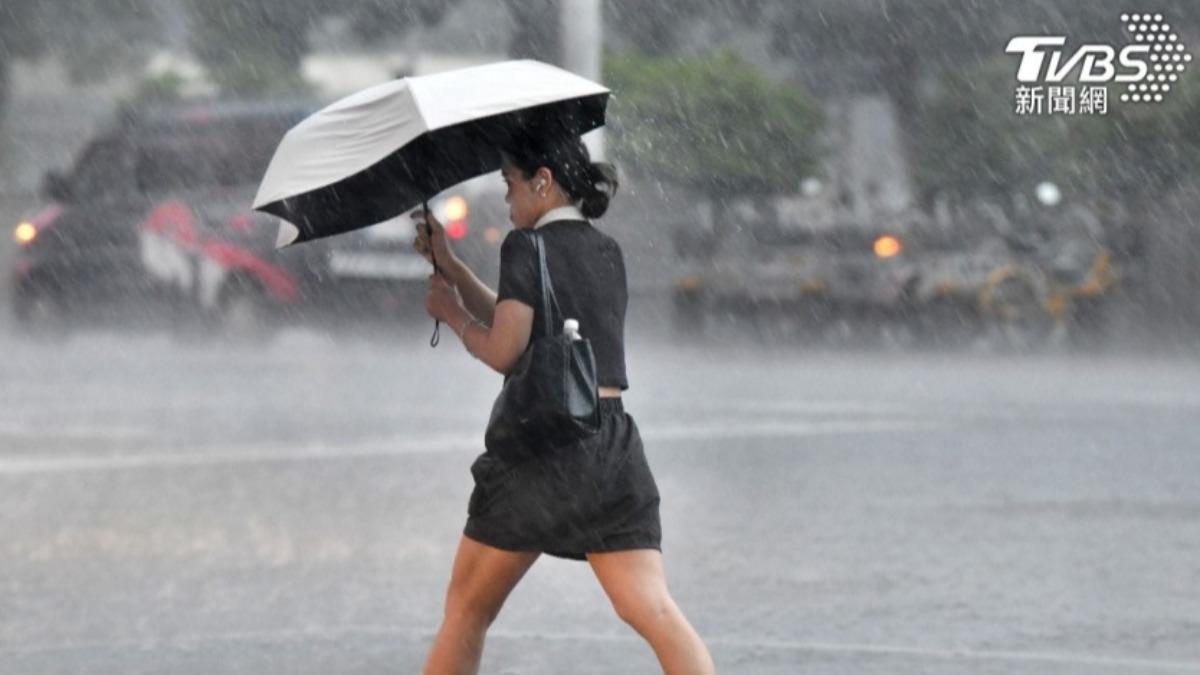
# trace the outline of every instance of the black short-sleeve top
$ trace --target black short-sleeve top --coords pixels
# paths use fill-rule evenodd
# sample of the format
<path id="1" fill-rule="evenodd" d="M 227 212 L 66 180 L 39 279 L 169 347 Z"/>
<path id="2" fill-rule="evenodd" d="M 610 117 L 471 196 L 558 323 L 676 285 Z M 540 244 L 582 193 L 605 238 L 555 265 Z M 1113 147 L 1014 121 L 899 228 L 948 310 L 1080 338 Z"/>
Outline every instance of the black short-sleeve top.
<path id="1" fill-rule="evenodd" d="M 535 228 L 542 238 L 555 297 L 562 316 L 555 319 L 554 332 L 562 331 L 562 318 L 578 319 L 580 334 L 590 341 L 596 362 L 598 386 L 628 389 L 624 357 L 624 321 L 628 298 L 625 268 L 621 248 L 613 238 L 597 229 L 585 219 L 553 220 Z M 537 252 L 527 235 L 517 229 L 509 232 L 502 244 L 497 302 L 513 298 L 534 309 L 532 339 L 542 336 L 544 328 Z"/>

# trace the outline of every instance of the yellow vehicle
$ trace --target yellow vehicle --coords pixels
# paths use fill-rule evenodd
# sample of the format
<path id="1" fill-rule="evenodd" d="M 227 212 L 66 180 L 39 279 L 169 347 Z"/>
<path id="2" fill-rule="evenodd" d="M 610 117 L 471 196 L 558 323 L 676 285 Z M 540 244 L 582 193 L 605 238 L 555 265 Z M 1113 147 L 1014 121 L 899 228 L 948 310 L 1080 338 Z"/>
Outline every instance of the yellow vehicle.
<path id="1" fill-rule="evenodd" d="M 715 320 L 748 327 L 772 339 L 803 337 L 838 341 L 897 342 L 909 346 L 974 344 L 981 341 L 998 348 L 1032 349 L 1074 338 L 1094 339 L 1102 332 L 1109 296 L 1124 274 L 1118 256 L 1097 232 L 1094 220 L 1081 230 L 1061 217 L 1038 224 L 1018 236 L 1011 233 L 969 237 L 967 226 L 937 236 L 913 222 L 874 227 L 845 222 L 825 232 L 776 237 L 758 236 L 758 246 L 740 253 L 718 250 L 696 260 L 688 274 L 677 280 L 674 291 L 676 325 L 685 333 L 696 334 Z"/>

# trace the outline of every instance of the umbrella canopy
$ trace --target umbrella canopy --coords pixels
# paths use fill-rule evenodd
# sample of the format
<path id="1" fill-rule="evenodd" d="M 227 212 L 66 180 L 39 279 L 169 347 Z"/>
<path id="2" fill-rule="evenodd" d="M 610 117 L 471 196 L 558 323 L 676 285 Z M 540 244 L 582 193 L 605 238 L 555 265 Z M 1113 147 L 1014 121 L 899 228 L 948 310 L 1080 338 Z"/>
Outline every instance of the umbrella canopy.
<path id="1" fill-rule="evenodd" d="M 387 82 L 346 97 L 311 115 L 287 132 L 273 156 L 254 201 L 254 208 L 284 218 L 276 245 L 281 246 L 350 231 L 393 218 L 461 181 L 500 168 L 499 147 L 517 127 L 550 123 L 568 133 L 581 134 L 603 125 L 609 90 L 596 83 L 556 67 L 532 59 L 497 63 Z"/>

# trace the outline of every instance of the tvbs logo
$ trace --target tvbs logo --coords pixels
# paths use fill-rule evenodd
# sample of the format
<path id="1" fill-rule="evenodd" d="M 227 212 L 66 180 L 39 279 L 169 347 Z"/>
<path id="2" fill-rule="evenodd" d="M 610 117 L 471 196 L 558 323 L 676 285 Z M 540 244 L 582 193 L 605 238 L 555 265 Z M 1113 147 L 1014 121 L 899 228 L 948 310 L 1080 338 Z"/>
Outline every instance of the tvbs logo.
<path id="1" fill-rule="evenodd" d="M 1049 36 L 1042 37 L 1024 36 L 1013 38 L 1008 45 L 1005 52 L 1022 54 L 1017 73 L 1017 80 L 1024 83 L 1043 82 L 1063 82 L 1077 67 L 1079 71 L 1078 81 L 1082 83 L 1140 82 L 1149 72 L 1149 62 L 1145 57 L 1149 55 L 1150 45 L 1129 45 L 1117 52 L 1113 47 L 1103 44 L 1085 44 L 1063 62 L 1065 37 Z M 1123 72 L 1118 72 L 1113 60 L 1118 60 Z"/>
<path id="2" fill-rule="evenodd" d="M 1120 19 L 1132 41 L 1119 49 L 1107 44 L 1083 44 L 1071 52 L 1066 50 L 1066 36 L 1016 36 L 1009 41 L 1005 52 L 1021 56 L 1015 77 L 1022 85 L 1017 88 L 1019 113 L 1021 100 L 1039 94 L 1046 97 L 1061 96 L 1067 91 L 1074 98 L 1076 86 L 1030 86 L 1039 84 L 1056 85 L 1070 80 L 1081 85 L 1081 94 L 1086 94 L 1092 109 L 1084 112 L 1107 112 L 1107 85 L 1114 83 L 1127 85 L 1119 100 L 1124 102 L 1145 103 L 1161 102 L 1185 70 L 1192 57 L 1161 14 L 1122 14 Z M 1095 110 L 1097 101 L 1103 103 L 1103 110 Z M 1072 113 L 1076 111 L 1061 109 L 1057 112 Z"/>

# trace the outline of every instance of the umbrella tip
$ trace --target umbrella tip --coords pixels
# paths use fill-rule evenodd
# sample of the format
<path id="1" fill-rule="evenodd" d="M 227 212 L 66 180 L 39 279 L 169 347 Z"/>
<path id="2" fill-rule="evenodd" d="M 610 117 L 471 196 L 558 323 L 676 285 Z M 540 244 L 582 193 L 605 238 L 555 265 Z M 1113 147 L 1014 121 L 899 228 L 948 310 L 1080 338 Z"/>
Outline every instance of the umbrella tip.
<path id="1" fill-rule="evenodd" d="M 275 248 L 278 249 L 283 248 L 294 242 L 298 237 L 300 233 L 298 229 L 292 224 L 284 220 L 280 219 Z"/>

